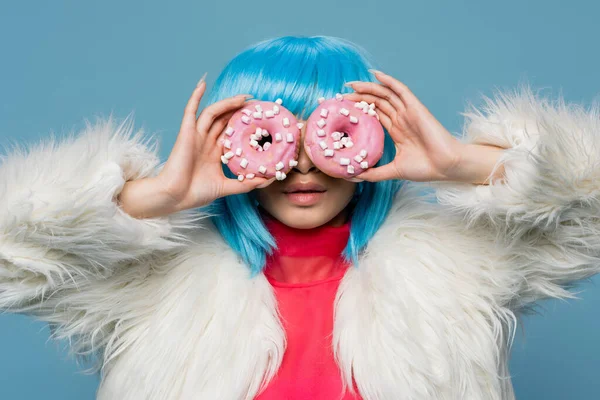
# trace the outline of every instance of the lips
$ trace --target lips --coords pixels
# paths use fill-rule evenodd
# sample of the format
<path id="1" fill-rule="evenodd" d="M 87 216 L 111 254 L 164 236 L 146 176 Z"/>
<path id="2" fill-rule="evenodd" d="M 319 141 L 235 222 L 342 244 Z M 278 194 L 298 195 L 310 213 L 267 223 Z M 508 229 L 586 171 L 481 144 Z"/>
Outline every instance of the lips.
<path id="1" fill-rule="evenodd" d="M 318 183 L 312 182 L 298 182 L 300 183 L 289 184 L 282 192 L 286 194 L 292 193 L 296 193 L 309 192 L 307 193 L 316 192 L 325 192 L 326 188 Z"/>

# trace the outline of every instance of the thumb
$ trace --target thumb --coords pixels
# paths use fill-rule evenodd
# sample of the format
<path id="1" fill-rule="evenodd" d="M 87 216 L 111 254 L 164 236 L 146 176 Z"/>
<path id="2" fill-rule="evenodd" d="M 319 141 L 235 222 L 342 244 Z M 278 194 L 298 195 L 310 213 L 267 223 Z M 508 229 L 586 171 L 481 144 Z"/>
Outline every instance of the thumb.
<path id="1" fill-rule="evenodd" d="M 264 178 L 260 178 L 263 182 L 256 186 L 254 187 L 259 189 L 264 188 L 268 186 L 276 180 L 276 178 L 274 177 L 269 179 Z"/>
<path id="2" fill-rule="evenodd" d="M 225 181 L 224 186 L 224 195 L 229 195 L 245 193 L 249 192 L 254 189 L 266 187 L 272 183 L 276 178 L 272 178 L 268 179 L 260 177 L 254 177 L 250 179 L 246 178 L 242 181 L 234 178 L 233 179 L 229 178 Z"/>
<path id="3" fill-rule="evenodd" d="M 371 168 L 362 173 L 355 176 L 354 178 L 372 182 L 382 181 L 384 180 L 401 179 L 394 165 L 391 162 L 387 164 L 379 167 Z"/>

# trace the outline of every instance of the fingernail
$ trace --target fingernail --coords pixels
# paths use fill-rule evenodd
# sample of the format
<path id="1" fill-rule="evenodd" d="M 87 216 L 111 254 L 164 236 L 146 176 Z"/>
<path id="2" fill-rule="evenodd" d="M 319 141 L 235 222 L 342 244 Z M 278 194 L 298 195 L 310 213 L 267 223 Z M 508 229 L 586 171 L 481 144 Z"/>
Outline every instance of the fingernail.
<path id="1" fill-rule="evenodd" d="M 355 183 L 359 183 L 364 181 L 363 179 L 355 178 L 348 178 L 348 180 Z"/>
<path id="2" fill-rule="evenodd" d="M 349 81 L 351 82 L 347 82 L 343 85 L 345 86 L 350 87 L 352 87 L 353 84 L 361 82 L 359 81 Z"/>
<path id="3" fill-rule="evenodd" d="M 203 83 L 205 82 L 205 79 L 207 75 L 207 72 L 205 72 L 203 76 L 200 79 L 197 84 L 197 88 L 198 87 Z"/>
<path id="4" fill-rule="evenodd" d="M 261 184 L 256 187 L 258 188 L 263 188 L 267 186 L 275 180 L 277 178 L 273 177 L 275 178 L 272 178 Z"/>
<path id="5" fill-rule="evenodd" d="M 368 71 L 373 74 L 378 74 L 376 73 L 384 74 L 384 73 L 378 70 L 374 69 L 369 69 Z"/>
<path id="6" fill-rule="evenodd" d="M 246 100 L 254 98 L 254 96 L 252 95 L 247 94 L 249 95 L 243 95 Z"/>

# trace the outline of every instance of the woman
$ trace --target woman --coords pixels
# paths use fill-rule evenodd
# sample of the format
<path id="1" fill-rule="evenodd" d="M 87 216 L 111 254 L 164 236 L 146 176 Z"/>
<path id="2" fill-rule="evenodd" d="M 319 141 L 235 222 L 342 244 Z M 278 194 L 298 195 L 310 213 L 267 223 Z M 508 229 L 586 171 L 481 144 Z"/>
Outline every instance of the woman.
<path id="1" fill-rule="evenodd" d="M 178 138 L 166 163 L 160 166 L 155 148 L 127 123 L 115 126 L 112 119 L 91 125 L 77 137 L 9 155 L 0 171 L 3 183 L 0 253 L 0 309 L 34 315 L 50 323 L 57 337 L 70 339 L 74 351 L 81 355 L 101 354 L 102 379 L 98 399 L 514 399 L 507 363 L 517 313 L 541 297 L 569 298 L 568 284 L 598 272 L 599 248 L 598 191 L 600 123 L 597 112 L 540 99 L 526 89 L 488 101 L 483 111 L 471 110 L 462 141 L 453 137 L 402 82 L 380 72 L 369 73 L 370 63 L 357 47 L 341 39 L 285 37 L 259 43 L 236 56 L 221 73 L 205 109 L 195 117 L 206 86 L 202 78 L 187 104 Z M 256 178 L 239 182 L 221 164 L 218 140 L 231 115 L 249 101 L 283 99 L 283 105 L 304 121 L 316 106 L 318 98 L 349 91 L 347 98 L 375 103 L 387 134 L 384 155 L 378 165 L 352 180 L 334 179 L 320 172 L 301 149 L 297 165 L 282 182 Z M 317 186 L 325 193 L 311 195 L 311 206 L 299 205 L 288 192 Z M 439 203 L 425 193 L 432 186 Z"/>

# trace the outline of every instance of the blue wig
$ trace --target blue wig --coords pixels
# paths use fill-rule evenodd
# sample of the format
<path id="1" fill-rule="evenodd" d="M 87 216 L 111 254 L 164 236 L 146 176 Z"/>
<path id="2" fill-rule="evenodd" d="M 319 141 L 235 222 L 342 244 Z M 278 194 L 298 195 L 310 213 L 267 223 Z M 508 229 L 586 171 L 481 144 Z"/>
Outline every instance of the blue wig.
<path id="1" fill-rule="evenodd" d="M 208 104 L 242 93 L 253 95 L 256 100 L 272 101 L 281 98 L 285 107 L 300 119 L 306 119 L 318 105 L 318 97 L 332 98 L 337 94 L 351 91 L 343 84 L 353 80 L 372 81 L 373 77 L 368 71 L 372 66 L 363 49 L 343 39 L 322 36 L 310 37 L 295 37 L 287 36 L 261 42 L 243 51 L 229 62 L 219 76 L 208 98 Z M 267 254 L 271 254 L 276 245 L 274 239 L 261 220 L 256 201 L 247 193 L 219 198 L 205 209 L 213 215 L 212 220 L 223 237 L 250 269 L 252 277 L 261 272 L 265 264 Z M 358 183 L 353 202 L 349 241 L 343 253 L 344 258 L 358 267 L 358 255 L 379 228 L 388 214 L 393 198 L 401 185 L 401 181 L 390 180 L 375 183 L 365 182 Z M 393 160 L 395 153 L 394 144 L 386 131 L 383 157 L 376 165 L 383 165 Z M 235 178 L 228 168 L 223 166 L 226 176 Z"/>

